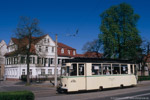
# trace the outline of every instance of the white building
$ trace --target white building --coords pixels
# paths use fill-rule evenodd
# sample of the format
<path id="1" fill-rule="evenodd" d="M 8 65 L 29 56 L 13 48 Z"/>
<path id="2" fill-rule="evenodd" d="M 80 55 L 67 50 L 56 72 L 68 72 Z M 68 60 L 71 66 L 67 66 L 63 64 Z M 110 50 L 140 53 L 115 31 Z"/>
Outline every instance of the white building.
<path id="1" fill-rule="evenodd" d="M 7 46 L 4 40 L 3 39 L 0 43 L 0 79 L 3 78 L 4 78 L 4 69 L 5 61 L 5 57 L 4 56 L 7 51 Z"/>
<path id="2" fill-rule="evenodd" d="M 54 70 L 55 62 L 54 64 L 55 52 L 55 43 L 49 35 L 43 35 L 45 36 L 37 37 L 31 37 L 35 40 L 34 41 L 32 44 L 31 51 L 32 55 L 30 57 L 30 76 L 33 78 L 35 78 L 39 76 L 40 75 L 49 75 L 49 76 L 54 74 Z M 26 57 L 27 56 L 22 53 L 24 52 L 18 52 L 19 50 L 18 46 L 19 47 L 23 46 L 23 45 L 27 46 L 28 44 L 28 40 L 25 38 L 24 38 L 21 40 L 15 39 L 17 38 L 12 38 L 9 43 L 8 46 L 8 50 L 5 56 L 6 56 L 5 74 L 7 79 L 20 79 L 21 77 L 21 75 L 26 75 L 27 73 Z M 60 73 L 60 67 L 57 67 L 58 73 L 59 75 Z M 21 46 L 20 45 L 20 43 L 22 43 Z"/>
<path id="3" fill-rule="evenodd" d="M 37 78 L 43 76 L 53 77 L 54 76 L 55 62 L 55 43 L 49 35 L 43 35 L 45 36 L 37 37 L 31 37 L 35 40 L 32 44 L 31 51 L 32 55 L 30 57 L 30 77 L 33 78 Z M 21 78 L 21 75 L 26 75 L 27 73 L 26 57 L 23 53 L 22 51 L 20 54 L 18 47 L 23 47 L 28 45 L 28 40 L 25 38 L 21 40 L 15 39 L 17 38 L 12 38 L 9 43 L 8 46 L 8 50 L 6 54 L 5 53 L 6 60 L 5 70 L 5 74 L 7 79 L 17 79 L 17 80 Z M 57 73 L 59 76 L 62 64 L 62 59 L 67 59 L 72 57 L 76 55 L 76 50 L 68 46 L 61 43 L 58 43 L 58 62 Z M 19 44 L 22 43 L 21 45 Z M 61 48 L 61 52 L 60 50 Z M 67 53 L 66 51 L 67 49 Z"/>

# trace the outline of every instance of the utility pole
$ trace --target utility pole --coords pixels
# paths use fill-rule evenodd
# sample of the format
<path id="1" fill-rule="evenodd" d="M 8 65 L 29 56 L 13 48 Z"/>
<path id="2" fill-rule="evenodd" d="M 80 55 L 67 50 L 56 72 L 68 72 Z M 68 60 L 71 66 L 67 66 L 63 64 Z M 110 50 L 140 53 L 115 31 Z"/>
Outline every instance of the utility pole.
<path id="1" fill-rule="evenodd" d="M 57 35 L 56 33 L 55 46 L 55 72 L 54 70 L 55 74 L 54 72 L 55 76 L 55 88 L 57 85 Z"/>

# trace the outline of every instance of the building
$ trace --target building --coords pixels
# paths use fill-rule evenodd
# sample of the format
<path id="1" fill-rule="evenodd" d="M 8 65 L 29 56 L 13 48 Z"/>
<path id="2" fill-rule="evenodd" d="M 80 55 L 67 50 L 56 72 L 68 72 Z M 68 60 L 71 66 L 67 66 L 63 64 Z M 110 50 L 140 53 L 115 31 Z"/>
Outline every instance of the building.
<path id="1" fill-rule="evenodd" d="M 77 53 L 76 55 L 76 49 L 73 48 L 62 43 L 58 43 L 57 45 L 58 45 L 57 51 L 58 57 L 58 63 L 62 63 L 63 59 L 71 59 L 75 57 L 76 57 Z"/>
<path id="2" fill-rule="evenodd" d="M 89 58 L 102 58 L 103 56 L 103 54 L 102 53 L 92 52 L 88 52 L 90 51 L 86 52 L 83 54 L 77 54 L 76 57 Z"/>
<path id="3" fill-rule="evenodd" d="M 55 62 L 55 43 L 49 35 L 43 35 L 45 36 L 37 37 L 32 37 L 33 41 L 34 40 L 31 47 L 31 50 L 30 50 L 32 54 L 30 57 L 30 77 L 33 78 L 37 78 L 43 76 L 49 77 L 53 77 L 54 76 Z M 28 39 L 26 38 L 19 40 L 15 38 L 12 38 L 9 43 L 8 46 L 8 50 L 6 54 L 5 55 L 6 58 L 5 73 L 7 79 L 20 79 L 22 75 L 26 75 L 27 73 L 26 56 L 23 51 L 21 52 L 19 52 L 19 47 L 24 47 L 28 46 Z M 74 55 L 76 54 L 76 50 L 62 43 L 58 43 L 58 47 L 57 51 L 58 55 L 58 61 L 57 74 L 59 75 L 61 71 L 62 60 L 65 59 L 69 59 Z M 19 43 L 22 42 L 22 44 Z"/>
<path id="4" fill-rule="evenodd" d="M 3 39 L 0 43 L 0 79 L 4 78 L 4 71 L 5 61 L 5 57 L 4 56 L 7 51 L 7 46 L 4 40 Z"/>

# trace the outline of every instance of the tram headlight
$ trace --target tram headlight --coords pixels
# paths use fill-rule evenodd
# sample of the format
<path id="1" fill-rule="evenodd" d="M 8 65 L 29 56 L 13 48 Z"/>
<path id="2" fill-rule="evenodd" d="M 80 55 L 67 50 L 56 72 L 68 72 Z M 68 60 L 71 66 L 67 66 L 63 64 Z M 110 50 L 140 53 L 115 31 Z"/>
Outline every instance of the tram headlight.
<path id="1" fill-rule="evenodd" d="M 68 86 L 66 85 L 65 83 L 64 87 Z"/>

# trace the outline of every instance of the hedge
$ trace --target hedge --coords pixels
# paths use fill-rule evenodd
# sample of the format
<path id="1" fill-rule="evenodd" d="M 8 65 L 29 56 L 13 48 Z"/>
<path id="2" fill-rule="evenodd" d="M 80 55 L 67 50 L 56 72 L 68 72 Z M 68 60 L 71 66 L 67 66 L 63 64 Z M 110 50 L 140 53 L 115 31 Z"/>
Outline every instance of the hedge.
<path id="1" fill-rule="evenodd" d="M 12 92 L 0 92 L 0 100 L 34 100 L 34 94 L 30 91 L 16 91 Z"/>
<path id="2" fill-rule="evenodd" d="M 150 76 L 138 76 L 138 80 L 141 81 L 146 80 L 150 80 Z"/>

